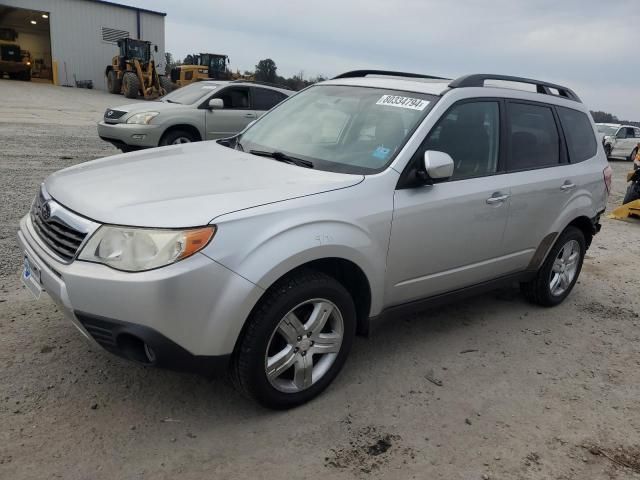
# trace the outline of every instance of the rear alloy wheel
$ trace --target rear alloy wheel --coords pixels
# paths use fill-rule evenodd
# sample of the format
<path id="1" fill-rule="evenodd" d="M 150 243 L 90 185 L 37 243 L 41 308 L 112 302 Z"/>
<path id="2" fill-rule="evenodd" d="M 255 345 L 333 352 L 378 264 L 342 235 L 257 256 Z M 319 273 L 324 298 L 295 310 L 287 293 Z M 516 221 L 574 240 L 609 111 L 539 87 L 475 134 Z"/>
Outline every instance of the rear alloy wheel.
<path id="1" fill-rule="evenodd" d="M 350 350 L 355 334 L 355 309 L 353 301 L 344 287 L 335 279 L 320 272 L 305 270 L 284 278 L 270 289 L 250 318 L 243 336 L 234 356 L 232 375 L 234 382 L 241 391 L 269 408 L 282 409 L 294 407 L 310 400 L 323 391 L 339 373 Z"/>
<path id="2" fill-rule="evenodd" d="M 164 135 L 160 142 L 160 146 L 175 145 L 190 143 L 197 141 L 197 140 L 191 132 L 184 130 L 174 130 L 169 132 Z"/>
<path id="3" fill-rule="evenodd" d="M 522 292 L 529 301 L 544 306 L 554 306 L 560 304 L 569 295 L 577 280 L 581 270 L 586 250 L 586 244 L 583 232 L 575 227 L 569 226 L 559 237 L 549 253 L 545 261 L 533 280 L 521 284 Z"/>

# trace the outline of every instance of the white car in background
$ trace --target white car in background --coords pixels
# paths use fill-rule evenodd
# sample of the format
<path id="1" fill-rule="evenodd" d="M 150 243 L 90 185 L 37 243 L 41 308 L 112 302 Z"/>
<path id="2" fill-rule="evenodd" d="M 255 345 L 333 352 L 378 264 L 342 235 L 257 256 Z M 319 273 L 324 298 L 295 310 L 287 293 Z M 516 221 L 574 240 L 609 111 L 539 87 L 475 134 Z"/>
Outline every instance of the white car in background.
<path id="1" fill-rule="evenodd" d="M 640 142 L 640 128 L 635 126 L 606 123 L 597 123 L 596 125 L 599 132 L 602 136 L 602 142 L 608 158 L 622 158 L 633 161 L 638 151 L 638 145 Z"/>

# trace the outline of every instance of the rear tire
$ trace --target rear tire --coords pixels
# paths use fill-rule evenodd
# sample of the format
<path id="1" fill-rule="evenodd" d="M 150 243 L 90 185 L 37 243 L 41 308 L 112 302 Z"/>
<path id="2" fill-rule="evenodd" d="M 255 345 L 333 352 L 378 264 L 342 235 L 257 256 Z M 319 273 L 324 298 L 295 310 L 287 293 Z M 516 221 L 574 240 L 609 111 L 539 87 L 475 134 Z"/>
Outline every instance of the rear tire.
<path id="1" fill-rule="evenodd" d="M 580 274 L 586 250 L 585 236 L 582 231 L 575 227 L 569 226 L 561 234 L 550 251 L 546 259 L 533 280 L 521 284 L 521 289 L 525 297 L 532 303 L 547 307 L 556 306 L 563 302 L 572 290 Z"/>
<path id="2" fill-rule="evenodd" d="M 632 152 L 629 158 L 627 159 L 632 162 L 633 162 L 638 152 L 638 148 L 636 146 Z"/>
<path id="3" fill-rule="evenodd" d="M 191 132 L 184 130 L 173 130 L 164 134 L 160 142 L 159 146 L 175 145 L 180 144 L 190 143 L 194 142 L 198 140 Z"/>
<path id="4" fill-rule="evenodd" d="M 234 354 L 231 370 L 231 377 L 235 385 L 241 392 L 269 408 L 286 409 L 300 405 L 319 395 L 337 376 L 345 362 L 355 337 L 356 315 L 354 303 L 346 289 L 335 279 L 323 273 L 312 270 L 301 270 L 278 281 L 265 295 L 248 320 L 244 333 Z"/>
<path id="5" fill-rule="evenodd" d="M 138 78 L 136 74 L 132 72 L 126 72 L 123 77 L 123 86 L 124 94 L 126 98 L 133 99 L 137 98 L 140 90 L 140 83 Z"/>
<path id="6" fill-rule="evenodd" d="M 109 92 L 113 94 L 120 94 L 122 89 L 122 84 L 121 80 L 117 78 L 116 71 L 110 70 L 107 75 L 107 87 Z"/>

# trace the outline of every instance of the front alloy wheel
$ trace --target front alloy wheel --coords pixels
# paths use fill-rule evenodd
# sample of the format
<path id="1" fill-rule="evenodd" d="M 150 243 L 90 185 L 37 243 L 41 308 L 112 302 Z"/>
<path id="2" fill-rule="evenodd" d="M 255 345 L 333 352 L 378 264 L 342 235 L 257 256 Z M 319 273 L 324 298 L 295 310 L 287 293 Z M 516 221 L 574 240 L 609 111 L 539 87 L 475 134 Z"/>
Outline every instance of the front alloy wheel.
<path id="1" fill-rule="evenodd" d="M 299 392 L 306 389 L 321 379 L 327 372 L 336 360 L 343 339 L 344 324 L 341 312 L 333 303 L 326 299 L 312 299 L 299 304 L 286 314 L 279 323 L 270 339 L 265 356 L 265 371 L 271 385 L 279 391 L 287 393 Z"/>
<path id="2" fill-rule="evenodd" d="M 234 355 L 231 371 L 232 380 L 239 390 L 269 408 L 282 409 L 294 407 L 310 400 L 322 392 L 338 374 L 346 360 L 355 336 L 356 316 L 353 299 L 343 285 L 334 278 L 321 272 L 306 269 L 293 272 L 275 283 L 265 294 L 249 318 Z"/>

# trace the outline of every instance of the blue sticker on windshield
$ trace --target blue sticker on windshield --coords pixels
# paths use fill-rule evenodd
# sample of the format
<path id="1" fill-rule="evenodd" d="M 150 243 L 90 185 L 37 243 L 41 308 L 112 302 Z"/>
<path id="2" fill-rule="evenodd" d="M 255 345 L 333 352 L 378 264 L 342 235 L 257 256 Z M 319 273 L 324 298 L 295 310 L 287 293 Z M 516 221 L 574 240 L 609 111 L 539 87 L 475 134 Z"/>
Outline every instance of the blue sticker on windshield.
<path id="1" fill-rule="evenodd" d="M 374 151 L 372 155 L 374 157 L 382 160 L 386 160 L 387 159 L 389 155 L 391 150 L 381 145 L 377 147 Z"/>

